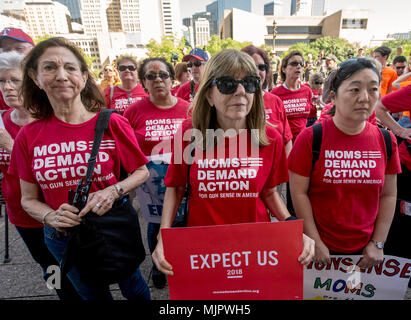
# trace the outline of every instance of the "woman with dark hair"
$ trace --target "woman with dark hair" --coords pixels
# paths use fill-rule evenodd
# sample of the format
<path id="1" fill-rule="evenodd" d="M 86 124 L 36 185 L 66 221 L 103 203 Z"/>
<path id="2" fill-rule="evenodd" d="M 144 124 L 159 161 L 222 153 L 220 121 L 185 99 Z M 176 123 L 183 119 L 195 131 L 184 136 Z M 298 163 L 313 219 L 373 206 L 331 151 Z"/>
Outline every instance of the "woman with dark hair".
<path id="1" fill-rule="evenodd" d="M 35 220 L 24 211 L 21 205 L 21 195 L 19 178 L 17 174 L 9 173 L 10 157 L 13 147 L 15 138 L 22 127 L 34 120 L 24 107 L 20 91 L 23 75 L 22 69 L 21 69 L 24 56 L 14 51 L 0 53 L 0 91 L 4 98 L 6 103 L 10 109 L 5 111 L 0 111 L 0 169 L 3 175 L 1 183 L 1 191 L 6 203 L 8 220 L 13 224 L 26 245 L 34 260 L 41 266 L 45 281 L 50 276 L 48 268 L 59 264 L 46 247 L 44 240 L 43 224 Z M 79 298 L 70 281 L 65 276 L 62 277 L 61 288 L 56 288 L 56 292 L 61 300 L 75 300 Z"/>
<path id="2" fill-rule="evenodd" d="M 281 68 L 281 77 L 283 84 L 279 87 L 273 89 L 271 93 L 279 96 L 283 103 L 293 137 L 292 141 L 294 142 L 300 132 L 306 127 L 307 119 L 312 108 L 312 92 L 310 88 L 302 85 L 301 78 L 303 75 L 304 60 L 301 52 L 297 51 L 292 51 L 282 59 Z"/>
<path id="3" fill-rule="evenodd" d="M 143 61 L 138 71 L 139 76 L 145 90 L 149 93 L 149 97 L 130 106 L 124 114 L 133 129 L 142 151 L 149 161 L 148 166 L 150 173 L 150 178 L 136 191 L 143 217 L 148 221 L 147 235 L 149 248 L 152 254 L 157 244 L 157 235 L 159 230 L 165 189 L 164 184 L 164 178 L 171 156 L 171 143 L 175 133 L 181 124 L 187 117 L 190 103 L 171 94 L 171 88 L 174 74 L 172 65 L 163 59 L 159 58 L 151 58 Z M 152 273 L 153 284 L 157 288 L 163 288 L 167 279 L 153 264 Z"/>
<path id="4" fill-rule="evenodd" d="M 374 61 L 367 58 L 349 59 L 342 63 L 331 83 L 331 95 L 335 110 L 334 116 L 321 122 L 322 134 L 314 139 L 314 126 L 306 129 L 300 134 L 294 145 L 289 158 L 290 184 L 293 202 L 297 217 L 304 219 L 304 230 L 315 242 L 315 254 L 314 261 L 324 264 L 330 263 L 330 254 L 350 254 L 363 256 L 358 265 L 361 269 L 377 265 L 383 261 L 384 255 L 383 247 L 391 224 L 395 207 L 397 174 L 401 171 L 396 141 L 390 132 L 385 138 L 380 129 L 366 121 L 373 112 L 379 97 L 380 73 Z M 318 157 L 314 158 L 314 147 L 321 140 Z M 390 156 L 385 142 L 390 138 L 392 152 Z"/>
<path id="5" fill-rule="evenodd" d="M 248 46 L 240 50 L 250 55 L 253 59 L 256 65 L 261 80 L 263 92 L 263 98 L 265 109 L 266 119 L 269 123 L 274 124 L 283 138 L 287 157 L 292 147 L 292 135 L 283 104 L 281 99 L 277 96 L 268 92 L 268 90 L 271 86 L 272 82 L 272 74 L 269 59 L 266 52 L 263 50 L 254 46 Z"/>
<path id="6" fill-rule="evenodd" d="M 270 222 L 269 212 L 282 221 L 287 220 L 290 216 L 276 189 L 277 185 L 287 180 L 286 156 L 281 136 L 272 126 L 266 126 L 265 115 L 259 76 L 254 60 L 246 53 L 235 50 L 223 50 L 210 58 L 205 68 L 202 80 L 194 101 L 193 116 L 185 121 L 174 139 L 182 139 L 182 147 L 175 150 L 165 178 L 166 191 L 160 228 L 170 228 L 185 192 L 186 184 L 189 183 L 188 226 L 200 226 L 258 222 Z M 153 254 L 153 259 L 159 270 L 168 275 L 173 275 L 172 266 L 165 260 L 161 233 L 159 233 L 157 247 Z M 304 235 L 303 240 L 303 251 L 298 260 L 303 264 L 307 264 L 313 254 L 313 241 Z M 235 163 L 242 159 L 241 169 L 251 173 L 244 177 L 231 175 L 215 180 L 217 173 L 237 167 Z M 191 145 L 194 149 L 192 162 L 188 168 L 184 150 Z M 222 196 L 236 189 L 235 197 L 226 198 Z M 245 160 L 258 153 L 258 162 Z M 245 147 L 232 150 L 230 146 L 237 145 L 239 141 Z M 222 165 L 208 167 L 203 164 L 214 162 Z M 240 182 L 247 187 L 239 188 Z"/>
<path id="7" fill-rule="evenodd" d="M 116 63 L 119 74 L 121 80 L 120 84 L 108 86 L 104 91 L 104 95 L 106 100 L 106 104 L 109 109 L 117 110 L 122 116 L 129 105 L 143 99 L 147 95 L 140 83 L 138 82 L 137 67 L 137 61 L 131 56 L 124 55 L 118 58 Z"/>
<path id="8" fill-rule="evenodd" d="M 175 77 L 178 82 L 172 89 L 171 92 L 173 96 L 176 96 L 178 90 L 181 86 L 190 81 L 191 81 L 191 71 L 188 67 L 187 63 L 185 62 L 181 62 L 176 65 L 174 69 L 175 71 Z"/>
<path id="9" fill-rule="evenodd" d="M 68 203 L 69 190 L 77 188 L 78 181 L 85 176 L 96 124 L 99 112 L 105 107 L 104 99 L 95 82 L 79 49 L 65 38 L 51 38 L 38 44 L 26 57 L 22 89 L 24 96 L 24 106 L 37 121 L 27 124 L 20 131 L 13 148 L 11 168 L 19 175 L 22 195 L 21 203 L 24 210 L 36 220 L 44 224 L 45 243 L 60 264 L 69 239 L 69 230 L 80 224 L 84 215 L 91 211 L 101 216 L 113 207 L 127 203 L 128 198 L 126 194 L 140 185 L 148 178 L 148 172 L 145 166 L 147 160 L 140 150 L 132 129 L 125 118 L 115 113 L 111 116 L 108 127 L 101 142 L 87 204 L 81 211 Z M 68 273 L 68 277 L 81 297 L 86 300 L 112 299 L 108 286 L 90 287 L 83 282 L 75 265 Z M 150 299 L 150 292 L 138 268 L 131 277 L 118 283 L 123 295 L 128 299 Z M 128 177 L 120 181 L 120 168 L 129 173 Z"/>

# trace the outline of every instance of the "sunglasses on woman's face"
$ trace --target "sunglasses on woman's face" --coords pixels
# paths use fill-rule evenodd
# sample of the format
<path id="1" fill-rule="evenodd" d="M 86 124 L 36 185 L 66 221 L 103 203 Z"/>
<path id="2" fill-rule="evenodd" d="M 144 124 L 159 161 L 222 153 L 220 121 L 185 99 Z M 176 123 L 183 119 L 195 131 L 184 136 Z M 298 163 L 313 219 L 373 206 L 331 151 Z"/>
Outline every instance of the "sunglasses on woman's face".
<path id="1" fill-rule="evenodd" d="M 230 76 L 225 76 L 214 79 L 210 86 L 216 85 L 219 92 L 226 95 L 235 93 L 240 83 L 244 88 L 246 93 L 255 93 L 260 87 L 260 78 L 256 76 L 247 76 L 240 80 L 236 80 L 236 79 Z"/>
<path id="2" fill-rule="evenodd" d="M 171 75 L 167 72 L 166 72 L 162 71 L 164 72 L 154 73 L 149 73 L 145 75 L 145 79 L 147 80 L 154 81 L 158 77 L 162 80 L 168 79 L 170 76 Z"/>
<path id="3" fill-rule="evenodd" d="M 187 66 L 190 68 L 194 66 L 196 67 L 200 67 L 203 63 L 202 61 L 195 61 L 194 63 L 190 62 L 187 63 Z"/>
<path id="4" fill-rule="evenodd" d="M 303 62 L 293 61 L 291 62 L 290 62 L 286 65 L 289 65 L 295 67 L 299 66 L 303 67 L 304 66 Z"/>
<path id="5" fill-rule="evenodd" d="M 266 64 L 258 64 L 257 67 L 259 71 L 263 71 L 261 72 L 267 71 L 268 67 L 268 65 Z"/>
<path id="6" fill-rule="evenodd" d="M 315 85 L 322 85 L 324 83 L 322 82 L 314 82 Z"/>
<path id="7" fill-rule="evenodd" d="M 121 65 L 123 66 L 119 66 L 118 70 L 120 71 L 124 71 L 128 69 L 130 71 L 135 71 L 136 69 L 137 68 L 133 65 L 128 65 L 130 66 Z"/>

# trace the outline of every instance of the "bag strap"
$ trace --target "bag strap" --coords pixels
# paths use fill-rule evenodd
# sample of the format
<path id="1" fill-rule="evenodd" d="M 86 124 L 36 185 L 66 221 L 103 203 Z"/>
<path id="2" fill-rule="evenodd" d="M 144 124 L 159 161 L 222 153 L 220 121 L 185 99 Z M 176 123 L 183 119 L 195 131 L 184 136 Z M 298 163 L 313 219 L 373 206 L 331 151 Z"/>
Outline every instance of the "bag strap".
<path id="1" fill-rule="evenodd" d="M 312 155 L 313 156 L 312 163 L 312 170 L 314 170 L 314 166 L 315 164 L 318 160 L 319 159 L 322 142 L 322 125 L 321 123 L 317 123 L 312 126 L 313 130 Z"/>
<path id="2" fill-rule="evenodd" d="M 188 218 L 188 201 L 191 187 L 190 186 L 190 170 L 193 160 L 195 152 L 194 137 L 192 137 L 190 143 L 189 147 L 193 149 L 191 150 L 190 151 L 190 155 L 187 167 L 187 184 L 184 197 L 186 198 L 184 209 L 184 218 L 186 222 Z"/>
<path id="3" fill-rule="evenodd" d="M 195 90 L 195 85 L 194 80 L 191 80 L 190 86 L 190 90 L 192 98 L 194 99 L 196 93 Z"/>
<path id="4" fill-rule="evenodd" d="M 387 156 L 387 162 L 391 159 L 392 153 L 392 143 L 391 136 L 388 130 L 382 129 L 384 128 L 379 128 L 383 135 L 384 140 L 386 148 Z"/>
<path id="5" fill-rule="evenodd" d="M 103 109 L 100 113 L 98 117 L 95 129 L 95 135 L 92 149 L 90 157 L 88 163 L 87 171 L 85 179 L 86 184 L 91 182 L 92 177 L 97 157 L 101 142 L 103 136 L 105 131 L 108 127 L 109 120 L 112 113 L 117 111 L 110 109 Z"/>
<path id="6" fill-rule="evenodd" d="M 114 92 L 114 85 L 110 84 L 110 101 L 109 99 L 111 105 L 112 98 L 113 100 Z"/>

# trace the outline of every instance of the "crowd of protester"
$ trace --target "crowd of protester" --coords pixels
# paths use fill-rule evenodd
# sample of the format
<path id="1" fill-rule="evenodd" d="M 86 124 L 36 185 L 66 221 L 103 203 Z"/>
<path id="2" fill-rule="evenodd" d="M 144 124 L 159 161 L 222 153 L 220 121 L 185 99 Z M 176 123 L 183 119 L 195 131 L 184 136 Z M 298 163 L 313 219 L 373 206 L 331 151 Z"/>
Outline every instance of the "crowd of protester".
<path id="1" fill-rule="evenodd" d="M 142 215 L 148 221 L 147 242 L 153 261 L 150 277 L 156 289 L 166 286 L 166 275 L 173 276 L 172 265 L 165 259 L 160 228 L 170 228 L 187 207 L 187 227 L 198 226 L 304 219 L 303 247 L 298 260 L 303 266 L 311 262 L 330 263 L 330 255 L 363 255 L 359 267 L 377 266 L 389 254 L 410 259 L 411 200 L 410 189 L 411 149 L 411 61 L 399 53 L 388 66 L 391 49 L 383 46 L 375 49 L 369 58 L 360 47 L 356 56 L 351 51 L 342 62 L 331 52 L 319 51 L 317 59 L 294 50 L 280 58 L 274 51 L 268 52 L 251 45 L 240 50 L 226 49 L 211 56 L 204 49 L 194 48 L 174 66 L 160 57 L 138 60 L 128 55 L 118 57 L 115 62 L 104 65 L 97 80 L 90 71 L 83 56 L 76 46 L 63 38 L 52 38 L 35 45 L 32 39 L 20 29 L 6 28 L 0 34 L 0 134 L 2 189 L 10 222 L 15 226 L 34 259 L 41 267 L 46 281 L 48 265 L 61 264 L 71 229 L 81 223 L 82 217 L 91 211 L 101 216 L 120 202 L 133 201 L 139 204 Z M 106 108 L 115 110 L 103 139 L 104 157 L 97 162 L 100 166 L 86 206 L 80 210 L 68 203 L 68 192 L 82 176 L 82 168 L 87 165 L 87 148 L 81 148 L 82 143 L 92 141 L 98 114 Z M 238 139 L 247 146 L 243 158 L 251 157 L 256 151 L 260 160 L 255 175 L 227 178 L 227 183 L 216 188 L 203 187 L 213 184 L 213 172 L 200 179 L 198 160 L 241 158 L 228 152 L 227 146 L 237 143 Z M 56 291 L 61 300 L 112 300 L 108 286 L 92 286 L 85 284 L 75 266 L 62 278 L 62 288 Z M 131 277 L 119 283 L 122 294 L 129 300 L 148 300 L 151 296 L 146 282 L 138 268 Z M 342 170 L 332 155 L 358 153 L 365 164 L 368 160 L 364 154 L 373 154 L 373 164 L 364 176 L 357 174 L 359 170 Z M 249 182 L 248 193 L 256 196 L 225 198 L 218 196 L 244 179 Z M 65 152 L 75 160 L 70 166 L 59 166 L 56 158 L 72 140 L 78 149 Z M 251 171 L 257 164 L 252 162 L 244 165 Z M 192 151 L 188 162 L 184 153 L 187 148 Z M 204 193 L 216 193 L 214 197 L 200 196 Z M 60 153 L 53 151 L 59 145 Z"/>

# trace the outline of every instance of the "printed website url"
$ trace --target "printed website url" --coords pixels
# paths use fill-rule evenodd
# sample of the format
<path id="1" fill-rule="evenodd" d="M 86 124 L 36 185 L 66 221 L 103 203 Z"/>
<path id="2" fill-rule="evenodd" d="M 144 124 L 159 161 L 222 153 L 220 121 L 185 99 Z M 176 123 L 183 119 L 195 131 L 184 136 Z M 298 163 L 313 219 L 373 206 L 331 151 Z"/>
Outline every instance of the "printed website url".
<path id="1" fill-rule="evenodd" d="M 257 293 L 258 295 L 259 291 L 260 290 L 224 290 L 222 291 L 212 291 L 213 294 L 221 294 L 238 293 Z"/>

